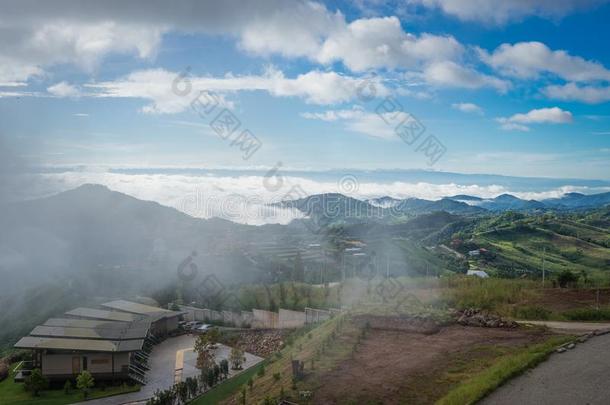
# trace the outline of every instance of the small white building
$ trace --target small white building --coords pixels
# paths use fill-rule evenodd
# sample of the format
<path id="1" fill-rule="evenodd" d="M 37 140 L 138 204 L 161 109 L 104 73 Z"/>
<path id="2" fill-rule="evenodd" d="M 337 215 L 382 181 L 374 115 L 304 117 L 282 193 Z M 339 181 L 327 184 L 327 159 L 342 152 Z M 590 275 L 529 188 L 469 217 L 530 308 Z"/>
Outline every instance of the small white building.
<path id="1" fill-rule="evenodd" d="M 467 273 L 468 276 L 475 276 L 481 278 L 489 278 L 489 276 L 485 271 L 479 270 L 468 270 Z"/>

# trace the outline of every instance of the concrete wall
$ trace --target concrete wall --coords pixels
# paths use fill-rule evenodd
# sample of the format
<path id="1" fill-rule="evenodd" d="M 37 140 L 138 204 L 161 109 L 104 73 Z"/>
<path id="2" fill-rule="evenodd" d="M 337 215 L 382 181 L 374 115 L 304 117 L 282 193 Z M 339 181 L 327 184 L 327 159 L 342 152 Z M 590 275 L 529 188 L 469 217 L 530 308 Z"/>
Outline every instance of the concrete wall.
<path id="1" fill-rule="evenodd" d="M 256 309 L 252 310 L 254 318 L 252 323 L 252 327 L 257 328 L 266 328 L 264 329 L 273 328 L 278 328 L 278 314 L 273 312 L 262 310 Z"/>
<path id="2" fill-rule="evenodd" d="M 245 311 L 241 311 L 241 326 L 244 327 L 252 326 L 252 325 L 254 321 L 254 316 L 253 312 Z"/>
<path id="3" fill-rule="evenodd" d="M 305 325 L 306 317 L 305 312 L 299 312 L 280 308 L 278 318 L 278 328 L 297 328 L 301 327 Z"/>
<path id="4" fill-rule="evenodd" d="M 331 312 L 329 311 L 311 308 L 305 308 L 306 321 L 304 321 L 308 324 L 322 322 L 330 318 L 331 316 Z"/>

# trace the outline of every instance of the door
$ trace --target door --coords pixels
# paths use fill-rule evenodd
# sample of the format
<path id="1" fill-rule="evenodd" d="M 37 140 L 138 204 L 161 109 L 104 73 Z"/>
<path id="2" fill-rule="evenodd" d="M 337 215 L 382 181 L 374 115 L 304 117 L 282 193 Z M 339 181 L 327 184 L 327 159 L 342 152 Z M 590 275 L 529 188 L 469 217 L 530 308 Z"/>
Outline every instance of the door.
<path id="1" fill-rule="evenodd" d="M 80 365 L 81 361 L 80 356 L 73 356 L 72 359 L 72 374 L 75 375 L 80 374 Z"/>

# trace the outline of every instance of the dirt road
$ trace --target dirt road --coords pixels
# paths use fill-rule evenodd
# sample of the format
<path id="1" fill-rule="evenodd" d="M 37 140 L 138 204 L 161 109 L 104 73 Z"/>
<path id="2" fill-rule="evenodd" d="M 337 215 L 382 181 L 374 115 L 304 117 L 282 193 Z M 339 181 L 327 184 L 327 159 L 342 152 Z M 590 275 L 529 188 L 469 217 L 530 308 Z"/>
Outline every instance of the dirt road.
<path id="1" fill-rule="evenodd" d="M 579 335 L 595 331 L 610 331 L 610 323 L 578 322 L 545 321 L 517 321 L 518 323 L 542 326 L 546 326 L 553 331 Z"/>
<path id="2" fill-rule="evenodd" d="M 610 386 L 607 379 L 610 374 L 610 334 L 590 338 L 586 343 L 579 344 L 573 349 L 560 354 L 554 354 L 546 362 L 505 384 L 480 403 L 486 405 L 510 405 L 514 404 L 527 405 L 554 404 L 587 405 L 608 404 L 610 396 Z"/>

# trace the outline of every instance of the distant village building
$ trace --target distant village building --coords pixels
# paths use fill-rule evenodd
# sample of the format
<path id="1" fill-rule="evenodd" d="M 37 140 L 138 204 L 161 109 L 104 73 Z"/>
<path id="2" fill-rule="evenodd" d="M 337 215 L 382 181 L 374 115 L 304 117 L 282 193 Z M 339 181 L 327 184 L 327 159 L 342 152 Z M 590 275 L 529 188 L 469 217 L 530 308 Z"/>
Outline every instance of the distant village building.
<path id="1" fill-rule="evenodd" d="M 467 273 L 468 276 L 475 276 L 481 278 L 488 278 L 489 276 L 485 271 L 479 270 L 468 270 Z"/>
<path id="2" fill-rule="evenodd" d="M 468 252 L 468 255 L 471 257 L 475 257 L 480 255 L 480 250 L 478 249 L 474 250 L 472 250 Z"/>
<path id="3" fill-rule="evenodd" d="M 178 329 L 178 320 L 183 313 L 128 301 L 118 300 L 103 304 L 98 308 L 79 308 L 66 312 L 63 317 L 48 319 L 45 323 L 34 328 L 29 335 L 22 338 L 13 346 L 18 349 L 30 349 L 33 353 L 31 363 L 25 365 L 15 377 L 16 382 L 22 380 L 36 367 L 51 381 L 61 381 L 74 378 L 83 371 L 88 370 L 96 380 L 130 379 L 142 384 L 147 383 L 146 376 L 148 353 L 154 343 Z"/>

